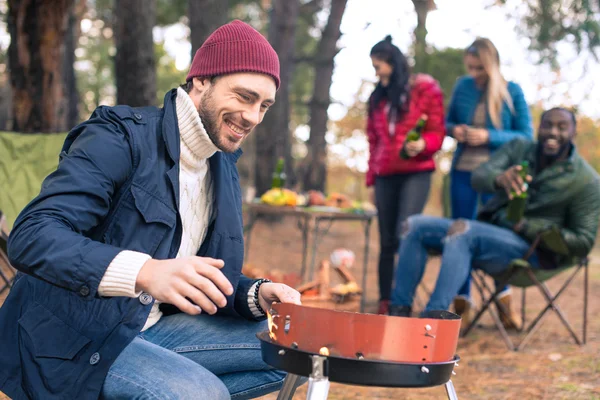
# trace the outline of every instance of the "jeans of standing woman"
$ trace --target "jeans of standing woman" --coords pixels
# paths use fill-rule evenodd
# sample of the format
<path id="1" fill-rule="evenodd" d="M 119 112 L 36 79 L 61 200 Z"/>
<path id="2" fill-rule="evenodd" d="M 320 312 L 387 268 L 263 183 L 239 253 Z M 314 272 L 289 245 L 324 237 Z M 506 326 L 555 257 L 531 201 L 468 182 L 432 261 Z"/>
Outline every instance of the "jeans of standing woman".
<path id="1" fill-rule="evenodd" d="M 395 257 L 398 251 L 400 242 L 400 231 L 401 223 L 410 216 L 422 212 L 429 194 L 432 171 L 376 177 L 375 188 L 376 205 L 378 213 L 378 222 L 380 237 L 379 280 L 380 300 L 390 300 L 392 283 L 394 273 Z"/>
<path id="2" fill-rule="evenodd" d="M 480 194 L 473 189 L 470 182 L 471 178 L 471 172 L 452 170 L 451 174 L 450 189 L 452 219 L 467 219 L 472 220 L 476 219 L 479 203 L 484 204 L 494 195 L 490 194 Z M 471 277 L 469 273 L 465 282 L 459 290 L 458 295 L 470 299 Z M 507 285 L 503 290 L 509 289 Z"/>

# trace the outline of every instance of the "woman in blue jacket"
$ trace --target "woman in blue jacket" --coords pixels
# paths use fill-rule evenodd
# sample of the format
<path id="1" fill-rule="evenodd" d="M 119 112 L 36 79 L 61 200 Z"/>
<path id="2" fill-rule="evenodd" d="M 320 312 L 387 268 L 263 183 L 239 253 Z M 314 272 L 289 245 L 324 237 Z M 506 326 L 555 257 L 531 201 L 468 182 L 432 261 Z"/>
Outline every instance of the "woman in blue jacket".
<path id="1" fill-rule="evenodd" d="M 468 75 L 459 78 L 454 88 L 447 114 L 447 134 L 455 138 L 458 142 L 452 165 L 451 174 L 450 193 L 452 218 L 475 219 L 478 205 L 486 202 L 493 194 L 479 194 L 470 186 L 471 172 L 481 164 L 489 159 L 491 153 L 514 138 L 532 139 L 532 125 L 531 116 L 521 88 L 518 84 L 506 81 L 500 71 L 500 64 L 498 51 L 490 39 L 478 38 L 465 51 L 464 62 Z M 462 288 L 454 302 L 456 313 L 463 314 L 463 319 L 469 318 L 471 308 L 470 295 L 470 277 Z M 502 320 L 509 327 L 519 327 L 521 323 L 518 314 L 511 311 L 511 315 Z M 500 296 L 500 300 L 510 311 L 510 293 L 507 288 Z"/>

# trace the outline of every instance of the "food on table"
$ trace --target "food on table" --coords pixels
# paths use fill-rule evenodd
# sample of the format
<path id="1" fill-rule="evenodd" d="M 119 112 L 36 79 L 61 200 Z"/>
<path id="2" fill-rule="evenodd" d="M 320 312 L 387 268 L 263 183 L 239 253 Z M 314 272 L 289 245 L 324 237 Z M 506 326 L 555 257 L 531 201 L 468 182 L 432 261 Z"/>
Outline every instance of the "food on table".
<path id="1" fill-rule="evenodd" d="M 303 194 L 298 194 L 296 198 L 296 206 L 301 207 L 303 207 L 308 206 L 309 200 L 308 201 L 308 196 Z"/>
<path id="2" fill-rule="evenodd" d="M 261 200 L 263 203 L 275 206 L 296 206 L 297 202 L 297 195 L 294 191 L 287 189 L 277 189 L 271 189 L 266 192 L 261 196 Z"/>
<path id="3" fill-rule="evenodd" d="M 323 193 L 319 191 L 311 190 L 308 193 L 308 205 L 311 206 L 320 206 L 325 205 L 325 197 Z"/>
<path id="4" fill-rule="evenodd" d="M 352 202 L 349 197 L 343 194 L 334 192 L 329 195 L 325 202 L 325 205 L 340 208 L 352 208 Z"/>

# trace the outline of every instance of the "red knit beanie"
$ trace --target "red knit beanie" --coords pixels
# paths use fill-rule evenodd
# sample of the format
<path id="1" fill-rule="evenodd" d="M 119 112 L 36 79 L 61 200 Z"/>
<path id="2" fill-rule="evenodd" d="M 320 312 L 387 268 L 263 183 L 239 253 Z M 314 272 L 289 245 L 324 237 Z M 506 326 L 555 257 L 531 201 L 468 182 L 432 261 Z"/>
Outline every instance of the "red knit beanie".
<path id="1" fill-rule="evenodd" d="M 279 60 L 277 54 L 265 37 L 249 25 L 239 20 L 235 20 L 220 27 L 212 33 L 197 51 L 193 60 L 186 80 L 190 81 L 193 77 L 209 77 L 240 72 L 254 72 L 267 74 L 275 80 L 276 87 L 279 88 L 280 82 L 279 74 L 280 70 Z"/>

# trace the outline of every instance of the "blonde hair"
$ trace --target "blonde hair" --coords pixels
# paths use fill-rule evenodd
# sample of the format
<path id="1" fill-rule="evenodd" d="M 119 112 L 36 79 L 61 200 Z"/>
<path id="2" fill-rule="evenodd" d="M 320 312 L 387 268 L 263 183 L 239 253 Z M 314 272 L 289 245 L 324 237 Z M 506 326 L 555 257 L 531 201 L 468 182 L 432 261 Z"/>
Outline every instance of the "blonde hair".
<path id="1" fill-rule="evenodd" d="M 485 71 L 488 75 L 487 94 L 487 110 L 493 125 L 497 129 L 502 129 L 501 113 L 504 101 L 514 115 L 514 109 L 512 99 L 507 88 L 507 82 L 500 72 L 500 63 L 498 50 L 490 40 L 486 38 L 478 38 L 465 50 L 465 55 L 469 54 L 479 58 Z"/>

